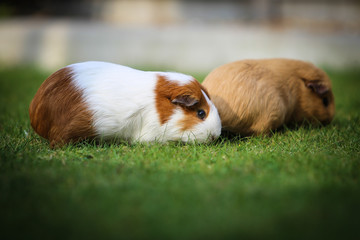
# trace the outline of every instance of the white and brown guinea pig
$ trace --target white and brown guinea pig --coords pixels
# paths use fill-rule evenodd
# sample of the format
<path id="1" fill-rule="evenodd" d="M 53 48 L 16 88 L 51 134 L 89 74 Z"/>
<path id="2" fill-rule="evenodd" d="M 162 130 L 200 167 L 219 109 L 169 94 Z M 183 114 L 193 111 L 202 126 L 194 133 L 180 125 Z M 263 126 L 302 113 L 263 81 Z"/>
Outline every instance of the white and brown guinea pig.
<path id="1" fill-rule="evenodd" d="M 207 92 L 193 77 L 179 73 L 169 72 L 158 72 L 142 71 L 111 63 L 93 61 L 73 64 L 59 70 L 47 78 L 40 87 L 30 105 L 29 113 L 32 127 L 40 136 L 50 141 L 51 146 L 60 146 L 67 143 L 92 138 L 113 139 L 113 138 L 126 140 L 130 142 L 164 142 L 168 141 L 203 142 L 213 140 L 221 134 L 221 122 L 216 108 L 210 100 Z"/>
<path id="2" fill-rule="evenodd" d="M 229 63 L 221 66 L 213 70 L 205 79 L 203 84 L 207 89 L 212 98 L 212 101 L 218 109 L 222 123 L 223 129 L 235 133 L 245 136 L 251 135 L 266 134 L 276 129 L 284 124 L 300 124 L 305 121 L 315 124 L 321 123 L 326 124 L 330 123 L 333 118 L 335 109 L 334 98 L 332 91 L 331 82 L 326 73 L 312 64 L 307 62 L 297 60 L 285 59 L 264 59 L 262 60 L 245 60 Z"/>

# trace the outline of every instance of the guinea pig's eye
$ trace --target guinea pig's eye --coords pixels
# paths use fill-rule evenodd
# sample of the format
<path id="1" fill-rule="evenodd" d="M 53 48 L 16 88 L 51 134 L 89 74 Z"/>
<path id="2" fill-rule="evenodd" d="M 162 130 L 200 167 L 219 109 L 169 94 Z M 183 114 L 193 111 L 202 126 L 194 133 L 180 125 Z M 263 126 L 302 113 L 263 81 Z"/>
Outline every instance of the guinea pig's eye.
<path id="1" fill-rule="evenodd" d="M 197 115 L 200 119 L 204 119 L 206 115 L 205 111 L 201 109 L 197 111 Z"/>
<path id="2" fill-rule="evenodd" d="M 323 97 L 325 98 L 322 98 L 323 105 L 326 107 L 329 105 L 329 101 L 327 97 Z"/>

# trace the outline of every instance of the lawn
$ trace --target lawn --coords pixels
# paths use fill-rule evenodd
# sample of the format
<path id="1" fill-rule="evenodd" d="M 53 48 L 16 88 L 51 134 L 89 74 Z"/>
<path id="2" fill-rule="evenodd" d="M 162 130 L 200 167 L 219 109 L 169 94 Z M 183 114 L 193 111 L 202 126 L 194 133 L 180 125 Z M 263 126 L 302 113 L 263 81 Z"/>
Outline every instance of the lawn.
<path id="1" fill-rule="evenodd" d="M 216 142 L 206 145 L 190 145 L 174 143 L 164 144 L 121 144 L 105 143 L 98 145 L 88 142 L 53 150 L 49 148 L 48 143 L 33 132 L 29 124 L 28 106 L 37 89 L 49 73 L 29 67 L 20 67 L 0 70 L 0 239 L 199 239 L 360 239 L 360 69 L 336 70 L 326 69 L 333 82 L 336 104 L 336 115 L 332 124 L 321 128 L 307 126 L 275 132 L 272 136 L 245 138 L 233 137 L 222 137 Z M 201 81 L 205 75 L 197 75 Z"/>

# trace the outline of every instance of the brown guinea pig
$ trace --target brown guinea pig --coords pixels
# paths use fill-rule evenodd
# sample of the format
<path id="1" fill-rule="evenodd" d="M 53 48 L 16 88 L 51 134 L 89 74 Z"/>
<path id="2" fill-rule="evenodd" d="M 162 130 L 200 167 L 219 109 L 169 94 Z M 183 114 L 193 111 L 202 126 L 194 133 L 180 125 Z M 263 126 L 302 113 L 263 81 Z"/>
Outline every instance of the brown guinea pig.
<path id="1" fill-rule="evenodd" d="M 332 92 L 331 81 L 324 71 L 307 62 L 297 60 L 285 59 L 264 59 L 260 60 L 245 60 L 229 63 L 221 66 L 213 70 L 205 79 L 203 83 L 212 97 L 212 101 L 217 108 L 222 122 L 223 129 L 243 136 L 263 134 L 267 134 L 285 124 L 300 124 L 306 121 L 316 125 L 317 123 L 326 124 L 331 123 L 335 111 L 334 96 Z"/>

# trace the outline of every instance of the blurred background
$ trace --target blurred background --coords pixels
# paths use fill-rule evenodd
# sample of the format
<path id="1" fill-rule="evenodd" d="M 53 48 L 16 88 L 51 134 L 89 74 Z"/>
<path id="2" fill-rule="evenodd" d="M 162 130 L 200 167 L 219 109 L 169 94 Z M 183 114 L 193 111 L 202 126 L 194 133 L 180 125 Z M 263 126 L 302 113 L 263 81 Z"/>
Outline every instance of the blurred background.
<path id="1" fill-rule="evenodd" d="M 313 62 L 318 65 L 334 68 L 342 68 L 360 66 L 360 0 L 224 0 L 220 1 L 210 0 L 51 0 L 2 0 L 0 4 L 0 65 L 8 67 L 24 64 L 28 64 L 48 70 L 53 70 L 74 62 L 93 60 L 108 61 L 135 67 L 157 68 L 187 72 L 196 72 L 207 73 L 219 65 L 239 59 L 280 57 L 295 58 Z"/>

